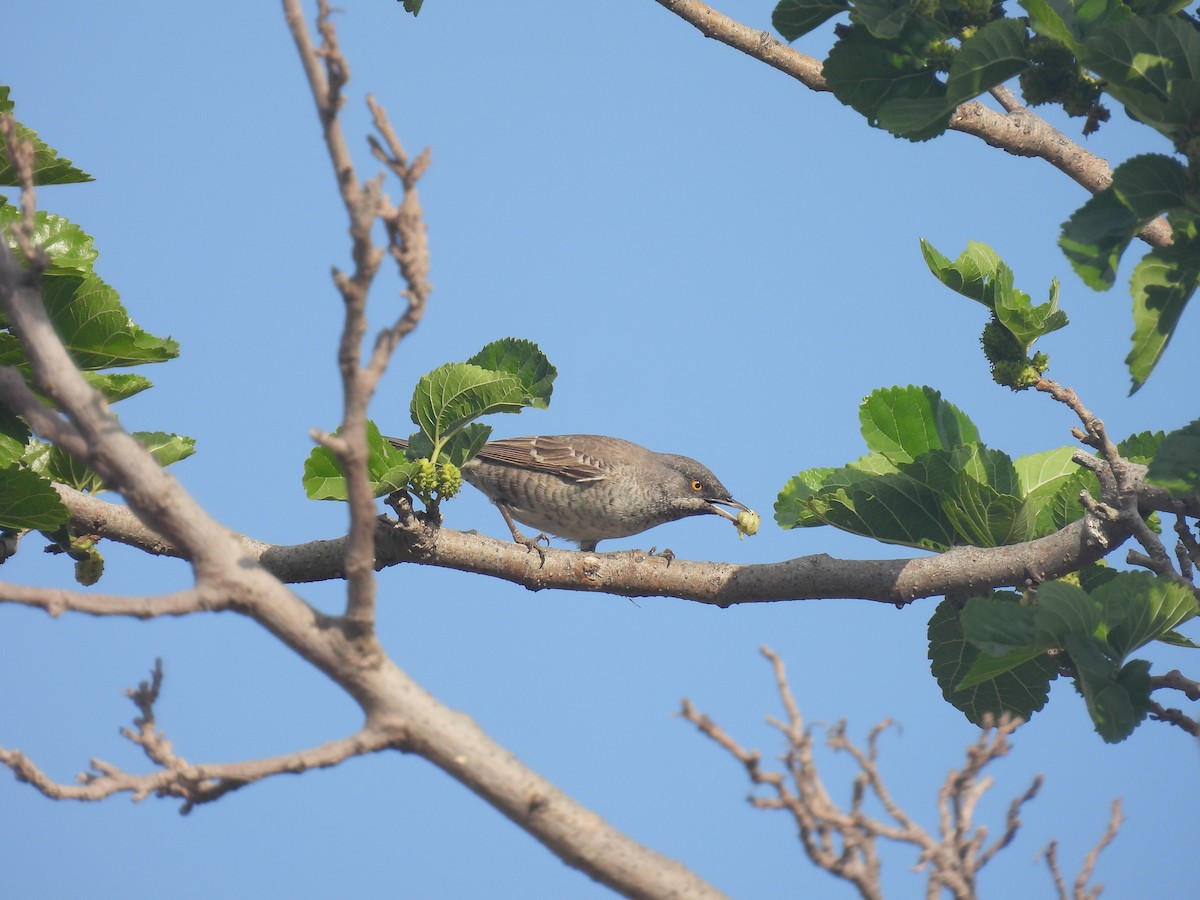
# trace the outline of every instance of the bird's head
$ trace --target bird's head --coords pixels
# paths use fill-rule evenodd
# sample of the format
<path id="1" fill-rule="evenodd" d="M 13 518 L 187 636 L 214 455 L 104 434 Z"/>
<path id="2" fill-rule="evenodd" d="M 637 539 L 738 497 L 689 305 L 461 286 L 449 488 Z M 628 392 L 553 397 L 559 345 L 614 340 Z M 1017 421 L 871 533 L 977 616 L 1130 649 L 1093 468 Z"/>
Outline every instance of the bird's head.
<path id="1" fill-rule="evenodd" d="M 738 516 L 722 507 L 727 507 L 746 512 L 752 512 L 748 507 L 733 498 L 729 491 L 707 467 L 695 460 L 685 456 L 666 454 L 660 454 L 662 460 L 672 474 L 662 487 L 672 507 L 683 515 L 716 514 L 735 522 Z"/>

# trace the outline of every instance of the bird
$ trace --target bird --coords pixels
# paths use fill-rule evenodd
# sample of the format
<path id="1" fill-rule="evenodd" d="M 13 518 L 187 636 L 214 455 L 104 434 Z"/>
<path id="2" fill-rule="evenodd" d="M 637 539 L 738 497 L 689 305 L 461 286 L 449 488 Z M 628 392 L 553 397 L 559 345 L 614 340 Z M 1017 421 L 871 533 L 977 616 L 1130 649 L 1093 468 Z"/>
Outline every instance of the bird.
<path id="1" fill-rule="evenodd" d="M 623 439 L 601 435 L 569 434 L 507 438 L 488 442 L 462 468 L 462 478 L 486 495 L 499 509 L 516 542 L 534 548 L 550 534 L 577 543 L 582 551 L 595 551 L 599 541 L 630 536 L 662 524 L 695 515 L 716 514 L 737 523 L 740 519 L 723 506 L 754 515 L 751 509 L 735 499 L 710 469 L 690 457 L 660 453 Z M 529 539 L 518 530 L 516 521 L 541 532 Z M 393 445 L 406 450 L 408 441 L 387 437 Z"/>

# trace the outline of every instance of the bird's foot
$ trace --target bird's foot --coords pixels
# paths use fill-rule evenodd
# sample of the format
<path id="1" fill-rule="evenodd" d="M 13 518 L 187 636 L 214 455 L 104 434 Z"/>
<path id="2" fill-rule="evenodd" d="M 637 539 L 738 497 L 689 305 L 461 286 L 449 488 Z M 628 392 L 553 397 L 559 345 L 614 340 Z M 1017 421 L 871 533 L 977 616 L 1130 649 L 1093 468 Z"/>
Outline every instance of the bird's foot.
<path id="1" fill-rule="evenodd" d="M 545 559 L 545 549 L 549 548 L 550 544 L 550 540 L 548 535 L 544 533 L 540 533 L 531 538 L 526 536 L 514 528 L 512 534 L 514 542 L 523 545 L 529 550 L 536 550 L 539 555 L 540 560 L 539 567 L 544 567 Z"/>

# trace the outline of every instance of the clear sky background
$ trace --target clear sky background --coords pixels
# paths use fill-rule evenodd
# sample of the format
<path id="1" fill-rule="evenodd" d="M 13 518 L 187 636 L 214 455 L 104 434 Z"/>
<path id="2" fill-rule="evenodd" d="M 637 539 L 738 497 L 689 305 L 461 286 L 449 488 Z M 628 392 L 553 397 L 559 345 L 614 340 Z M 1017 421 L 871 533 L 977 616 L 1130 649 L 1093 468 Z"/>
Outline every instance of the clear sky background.
<path id="1" fill-rule="evenodd" d="M 857 114 L 699 33 L 649 0 L 603 4 L 430 2 L 416 21 L 391 0 L 347 0 L 337 25 L 353 70 L 344 125 L 367 175 L 365 92 L 378 96 L 411 153 L 431 145 L 434 162 L 423 184 L 436 289 L 424 324 L 399 350 L 371 412 L 384 430 L 407 434 L 410 388 L 420 375 L 508 334 L 536 340 L 560 371 L 550 409 L 493 419 L 497 435 L 603 432 L 701 459 L 765 519 L 761 534 L 743 542 L 715 516 L 674 524 L 603 548 L 670 546 L 682 557 L 752 563 L 822 552 L 866 559 L 904 552 L 821 529 L 784 533 L 770 519 L 778 489 L 801 468 L 841 464 L 862 454 L 856 407 L 875 387 L 926 383 L 969 412 L 989 444 L 1017 456 L 1070 443 L 1071 414 L 1043 396 L 996 388 L 976 343 L 984 311 L 940 286 L 924 268 L 919 236 L 954 258 L 971 238 L 994 245 L 1036 300 L 1058 275 L 1071 326 L 1044 341 L 1055 377 L 1074 386 L 1116 435 L 1179 427 L 1195 417 L 1196 315 L 1189 313 L 1148 386 L 1130 399 L 1123 361 L 1132 327 L 1125 278 L 1107 295 L 1085 289 L 1055 245 L 1059 225 L 1087 195 L 1046 163 L 1010 157 L 962 134 L 915 146 L 868 128 Z M 299 481 L 312 427 L 334 428 L 341 413 L 334 351 L 341 311 L 328 270 L 348 264 L 346 225 L 297 56 L 277 3 L 42 2 L 6 8 L 0 80 L 12 86 L 18 117 L 98 180 L 40 191 L 39 201 L 93 233 L 106 277 L 144 328 L 180 340 L 181 359 L 146 370 L 157 388 L 119 407 L 126 426 L 194 435 L 199 452 L 172 471 L 227 526 L 269 542 L 294 543 L 343 533 L 345 507 L 306 500 Z M 520 758 L 611 822 L 739 898 L 853 895 L 806 861 L 787 816 L 750 809 L 744 771 L 675 714 L 684 696 L 770 759 L 783 747 L 763 718 L 781 712 L 760 644 L 780 652 L 810 722 L 846 720 L 855 739 L 888 716 L 901 724 L 881 740 L 882 767 L 899 801 L 928 828 L 936 827 L 935 789 L 978 731 L 944 702 L 927 666 L 925 629 L 935 598 L 902 610 L 854 599 L 713 608 L 693 603 L 526 589 L 464 574 L 407 566 L 380 574 L 380 637 L 397 662 L 444 702 L 472 716 Z M 53 803 L 6 775 L 0 778 L 0 896 L 11 898 L 501 897 L 588 898 L 608 895 L 423 760 L 385 753 L 298 778 L 272 778 L 181 818 L 173 802 Z M 158 721 L 182 756 L 199 764 L 278 754 L 353 732 L 361 720 L 354 703 L 254 624 L 231 614 L 146 623 L 61 617 L 0 605 L 0 745 L 21 747 L 58 780 L 71 780 L 94 756 L 142 772 L 145 760 L 116 733 L 135 711 L 123 696 L 162 656 L 167 673 Z M 1149 723 L 1117 747 L 1099 740 L 1069 682 L 1056 682 L 1047 708 L 1019 733 L 980 814 L 997 831 L 1008 803 L 1040 771 L 1047 781 L 1018 838 L 981 876 L 984 897 L 1052 896 L 1039 849 L 1056 837 L 1068 879 L 1104 829 L 1112 799 L 1122 797 L 1129 820 L 1097 870 L 1109 897 L 1188 897 L 1200 802 L 1196 744 L 1175 728 Z M 109 546 L 103 591 L 147 594 L 190 584 L 188 567 Z M 1119 112 L 1086 146 L 1114 162 L 1164 145 Z M 69 566 L 28 544 L 1 574 L 9 581 L 70 584 Z M 448 527 L 507 534 L 496 511 L 470 489 L 446 509 Z M 924 889 L 907 848 L 884 857 L 889 896 L 915 897 Z M 770 0 L 730 0 L 719 8 L 755 28 L 769 28 Z M 1154 670 L 1196 672 L 1195 653 L 1153 647 Z M 373 322 L 388 322 L 398 311 L 395 280 L 384 279 L 373 298 Z M 848 799 L 851 768 L 823 754 L 830 793 Z M 301 588 L 322 609 L 340 609 L 339 584 Z M 831 23 L 802 48 L 819 55 L 831 40 Z"/>

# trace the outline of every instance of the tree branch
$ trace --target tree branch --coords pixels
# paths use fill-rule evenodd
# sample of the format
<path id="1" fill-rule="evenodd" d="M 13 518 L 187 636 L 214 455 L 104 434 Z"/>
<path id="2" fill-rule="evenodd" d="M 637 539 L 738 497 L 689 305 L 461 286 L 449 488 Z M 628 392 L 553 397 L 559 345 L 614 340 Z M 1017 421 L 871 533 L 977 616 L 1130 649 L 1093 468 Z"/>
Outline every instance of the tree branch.
<path id="1" fill-rule="evenodd" d="M 1112 168 L 1107 162 L 1069 139 L 1047 122 L 1016 102 L 1010 91 L 1006 98 L 1007 113 L 996 112 L 978 101 L 965 102 L 950 116 L 949 129 L 980 138 L 989 145 L 1018 156 L 1041 158 L 1093 193 L 1103 190 L 1112 183 Z M 822 92 L 830 90 L 823 77 L 821 62 L 787 46 L 765 31 L 756 31 L 713 9 L 699 0 L 656 0 L 659 4 L 694 26 L 704 35 L 732 47 L 793 77 L 812 90 Z M 1158 218 L 1137 235 L 1152 247 L 1171 244 L 1171 228 L 1164 218 Z"/>
<path id="2" fill-rule="evenodd" d="M 150 796 L 177 798 L 183 801 L 180 812 L 187 815 L 195 806 L 213 801 L 236 789 L 277 774 L 295 774 L 313 769 L 335 766 L 347 759 L 389 748 L 390 739 L 367 728 L 347 737 L 312 748 L 274 757 L 224 764 L 194 765 L 175 753 L 171 743 L 157 727 L 154 710 L 163 678 L 162 665 L 158 660 L 149 682 L 142 681 L 137 689 L 125 691 L 139 709 L 133 729 L 122 728 L 120 734 L 143 750 L 148 759 L 159 768 L 144 774 L 132 774 L 99 759 L 90 760 L 90 770 L 79 775 L 75 785 L 55 782 L 21 751 L 0 748 L 0 762 L 11 770 L 19 780 L 29 783 L 45 796 L 58 800 L 98 801 L 120 793 L 129 793 L 136 803 Z"/>
<path id="3" fill-rule="evenodd" d="M 411 165 L 381 106 L 368 97 L 373 120 L 388 147 L 387 152 L 376 138 L 369 141 L 373 154 L 384 162 L 401 183 L 404 198 L 398 208 L 383 191 L 383 173 L 360 185 L 339 119 L 343 88 L 349 80 L 349 64 L 341 50 L 327 0 L 318 0 L 317 29 L 321 36 L 321 47 L 314 47 L 308 32 L 299 0 L 284 0 L 285 16 L 304 66 L 350 225 L 351 253 L 355 268 L 350 277 L 334 268 L 333 280 L 342 297 L 345 313 L 338 356 L 343 388 L 343 422 L 338 435 L 316 434 L 315 438 L 337 456 L 346 481 L 351 514 L 342 575 L 347 581 L 346 621 L 368 642 L 373 638 L 377 586 L 374 580 L 374 500 L 368 478 L 368 451 L 365 425 L 369 403 L 397 345 L 421 320 L 432 288 L 428 280 L 429 256 L 424 221 L 416 186 L 430 163 L 427 150 Z M 377 220 L 383 222 L 388 238 L 388 249 L 406 284 L 407 307 L 394 324 L 378 333 L 368 364 L 361 366 L 362 342 L 368 326 L 366 312 L 369 293 L 385 253 L 373 243 L 371 232 Z"/>
<path id="4" fill-rule="evenodd" d="M 779 656 L 764 646 L 761 651 L 773 665 L 777 689 L 787 714 L 786 722 L 767 720 L 784 734 L 788 744 L 783 759 L 787 775 L 763 770 L 760 752 L 745 749 L 685 698 L 681 715 L 741 763 L 754 785 L 767 787 L 773 796 L 751 795 L 751 803 L 760 808 L 785 810 L 791 814 L 799 830 L 802 846 L 814 864 L 854 884 L 861 896 L 870 900 L 883 897 L 877 844 L 880 838 L 913 845 L 919 852 L 917 869 L 929 867 L 927 897 L 939 897 L 943 889 L 962 900 L 975 898 L 977 873 L 1013 839 L 1020 825 L 1019 810 L 1036 795 L 1041 783 L 1040 777 L 1010 805 L 1004 834 L 985 849 L 987 829 L 973 824 L 976 806 L 993 781 L 982 774 L 989 764 L 1008 753 L 1010 735 L 1023 721 L 1009 718 L 997 725 L 984 727 L 977 742 L 968 748 L 964 769 L 950 772 L 938 795 L 940 826 L 936 836 L 925 830 L 892 799 L 878 765 L 877 738 L 891 723 L 886 721 L 871 731 L 865 751 L 847 738 L 844 720 L 830 730 L 827 742 L 832 750 L 846 752 L 854 759 L 859 771 L 853 786 L 851 808 L 845 811 L 832 801 L 818 773 L 812 729 L 804 723 Z M 876 818 L 866 813 L 864 802 L 871 795 L 887 813 L 888 821 Z"/>

